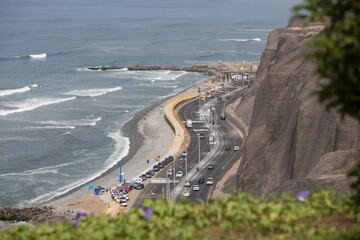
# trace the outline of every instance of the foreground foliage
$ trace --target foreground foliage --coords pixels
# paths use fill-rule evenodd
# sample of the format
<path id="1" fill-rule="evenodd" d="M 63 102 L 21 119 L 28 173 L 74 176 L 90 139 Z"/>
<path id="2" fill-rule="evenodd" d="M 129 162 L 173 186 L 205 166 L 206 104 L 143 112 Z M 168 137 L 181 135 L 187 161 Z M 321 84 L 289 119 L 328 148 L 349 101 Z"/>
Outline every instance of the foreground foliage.
<path id="1" fill-rule="evenodd" d="M 355 212 L 352 203 L 349 198 L 327 190 L 297 196 L 287 196 L 269 201 L 258 199 L 246 193 L 239 193 L 225 199 L 213 200 L 207 205 L 201 203 L 196 205 L 189 202 L 176 203 L 163 200 L 145 202 L 147 206 L 141 209 L 134 209 L 128 213 L 115 218 L 104 216 L 88 216 L 80 219 L 75 225 L 71 222 L 59 223 L 53 226 L 39 225 L 34 228 L 24 225 L 0 233 L 0 239 L 54 239 L 58 240 L 73 239 L 350 239 L 359 239 L 360 233 L 360 215 Z"/>

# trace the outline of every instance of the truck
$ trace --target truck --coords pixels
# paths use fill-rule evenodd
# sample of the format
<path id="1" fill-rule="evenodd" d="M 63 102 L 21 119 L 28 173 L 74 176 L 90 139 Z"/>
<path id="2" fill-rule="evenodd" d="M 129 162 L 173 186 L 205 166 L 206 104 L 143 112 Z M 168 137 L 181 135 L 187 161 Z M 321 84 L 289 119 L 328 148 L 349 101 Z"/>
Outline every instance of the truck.
<path id="1" fill-rule="evenodd" d="M 192 128 L 192 120 L 186 120 L 186 127 L 188 128 Z"/>

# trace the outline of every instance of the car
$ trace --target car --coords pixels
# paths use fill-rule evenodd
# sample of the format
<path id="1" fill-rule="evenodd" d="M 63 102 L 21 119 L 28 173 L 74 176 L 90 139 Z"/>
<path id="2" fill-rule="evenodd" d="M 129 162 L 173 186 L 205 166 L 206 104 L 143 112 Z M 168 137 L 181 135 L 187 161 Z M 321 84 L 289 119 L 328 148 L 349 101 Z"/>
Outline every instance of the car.
<path id="1" fill-rule="evenodd" d="M 126 207 L 127 207 L 127 200 L 125 199 L 120 199 L 120 202 L 121 206 Z"/>
<path id="2" fill-rule="evenodd" d="M 146 174 L 141 174 L 143 175 L 138 176 L 144 180 L 146 180 L 147 179 Z"/>
<path id="3" fill-rule="evenodd" d="M 231 149 L 230 146 L 226 145 L 228 146 L 225 146 L 225 150 L 227 151 Z"/>
<path id="4" fill-rule="evenodd" d="M 184 184 L 185 187 L 190 187 L 191 185 L 191 181 L 187 180 L 186 180 Z"/>
<path id="5" fill-rule="evenodd" d="M 215 107 L 211 107 L 211 111 L 215 111 Z"/>
<path id="6" fill-rule="evenodd" d="M 158 166 L 160 169 L 164 168 L 165 164 L 164 165 L 161 161 L 159 164 L 158 162 Z"/>
<path id="7" fill-rule="evenodd" d="M 174 159 L 174 157 L 173 156 L 169 156 L 168 158 L 171 163 Z"/>
<path id="8" fill-rule="evenodd" d="M 207 169 L 208 167 L 208 170 L 213 170 L 214 169 L 214 165 L 213 164 L 209 164 L 211 165 L 208 165 Z"/>
<path id="9" fill-rule="evenodd" d="M 148 171 L 152 177 L 153 175 L 154 177 L 155 173 L 154 170 L 150 170 Z"/>
<path id="10" fill-rule="evenodd" d="M 183 157 L 187 157 L 188 155 L 189 154 L 185 151 L 183 151 L 182 155 Z"/>
<path id="11" fill-rule="evenodd" d="M 158 172 L 160 170 L 159 166 L 155 165 L 153 168 L 153 170 L 154 172 Z"/>
<path id="12" fill-rule="evenodd" d="M 167 170 L 167 176 L 172 176 L 173 174 L 173 168 L 172 170 L 171 168 Z"/>
<path id="13" fill-rule="evenodd" d="M 226 120 L 226 116 L 223 114 L 221 114 L 220 117 L 221 120 Z"/>
<path id="14" fill-rule="evenodd" d="M 152 176 L 150 172 L 146 172 L 145 174 L 146 178 L 151 178 Z"/>
<path id="15" fill-rule="evenodd" d="M 234 151 L 239 151 L 240 149 L 240 147 L 238 146 L 234 146 Z"/>
<path id="16" fill-rule="evenodd" d="M 199 133 L 199 139 L 204 139 L 205 138 L 205 134 L 203 133 Z"/>
<path id="17" fill-rule="evenodd" d="M 144 188 L 144 184 L 140 183 L 136 183 L 138 184 L 134 185 L 134 189 L 139 190 L 143 189 Z"/>
<path id="18" fill-rule="evenodd" d="M 183 192 L 183 196 L 185 197 L 189 197 L 190 196 L 190 192 L 191 191 L 187 190 Z"/>
<path id="19" fill-rule="evenodd" d="M 222 97 L 218 96 L 220 97 L 217 97 L 217 100 L 220 100 L 218 101 L 222 100 Z"/>
<path id="20" fill-rule="evenodd" d="M 209 185 L 213 185 L 214 181 L 214 179 L 212 178 L 207 178 L 206 184 Z"/>
<path id="21" fill-rule="evenodd" d="M 198 183 L 199 184 L 204 184 L 205 182 L 205 178 L 199 178 Z"/>
<path id="22" fill-rule="evenodd" d="M 194 185 L 193 187 L 193 191 L 199 191 L 200 190 L 200 186 L 198 185 Z"/>
<path id="23" fill-rule="evenodd" d="M 182 178 L 183 176 L 183 172 L 179 170 L 179 171 L 176 172 L 176 177 L 178 178 Z"/>

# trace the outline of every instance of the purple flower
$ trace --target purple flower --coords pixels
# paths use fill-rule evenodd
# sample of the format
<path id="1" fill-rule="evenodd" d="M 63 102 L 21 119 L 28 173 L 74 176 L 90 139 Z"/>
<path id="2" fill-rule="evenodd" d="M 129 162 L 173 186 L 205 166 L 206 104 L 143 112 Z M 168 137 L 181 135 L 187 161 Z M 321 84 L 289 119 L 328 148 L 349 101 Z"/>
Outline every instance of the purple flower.
<path id="1" fill-rule="evenodd" d="M 87 215 L 87 213 L 83 212 L 77 212 L 75 217 L 74 219 L 73 226 L 76 227 L 78 226 L 80 218 L 82 217 L 86 217 Z"/>
<path id="2" fill-rule="evenodd" d="M 309 197 L 310 193 L 309 191 L 302 191 L 298 193 L 297 198 L 299 201 L 303 201 L 307 198 Z"/>
<path id="3" fill-rule="evenodd" d="M 148 220 L 152 217 L 153 212 L 152 208 L 146 207 L 142 207 L 142 209 L 144 212 L 144 214 L 143 219 Z"/>

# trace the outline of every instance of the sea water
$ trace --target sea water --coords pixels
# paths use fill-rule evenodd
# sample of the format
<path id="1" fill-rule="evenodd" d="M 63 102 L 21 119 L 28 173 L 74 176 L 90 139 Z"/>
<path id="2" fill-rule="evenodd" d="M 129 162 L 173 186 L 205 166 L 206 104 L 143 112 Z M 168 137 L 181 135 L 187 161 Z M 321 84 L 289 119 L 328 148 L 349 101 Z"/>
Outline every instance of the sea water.
<path id="1" fill-rule="evenodd" d="M 200 74 L 169 71 L 129 71 L 125 68 L 117 71 L 89 71 L 86 67 L 118 65 L 122 66 L 137 65 L 190 65 L 197 62 L 232 61 L 254 61 L 259 58 L 266 44 L 268 34 L 273 28 L 286 26 L 290 15 L 290 10 L 297 0 L 239 0 L 214 1 L 210 0 L 150 0 L 108 0 L 104 1 L 84 0 L 5 0 L 0 2 L 0 207 L 17 204 L 34 204 L 44 202 L 77 186 L 97 176 L 112 166 L 128 153 L 130 139 L 121 136 L 121 126 L 137 112 L 149 104 L 159 102 L 163 97 L 174 94 L 207 77 Z"/>

